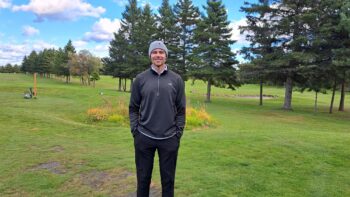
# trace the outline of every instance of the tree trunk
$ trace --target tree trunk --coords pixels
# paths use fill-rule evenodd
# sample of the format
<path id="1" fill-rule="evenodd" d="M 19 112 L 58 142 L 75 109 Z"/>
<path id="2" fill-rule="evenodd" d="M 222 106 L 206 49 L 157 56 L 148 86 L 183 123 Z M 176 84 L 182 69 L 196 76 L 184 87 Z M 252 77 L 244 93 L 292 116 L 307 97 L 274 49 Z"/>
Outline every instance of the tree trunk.
<path id="1" fill-rule="evenodd" d="M 67 74 L 66 78 L 66 82 L 68 85 L 69 81 L 69 76 Z"/>
<path id="2" fill-rule="evenodd" d="M 211 80 L 208 80 L 207 84 L 207 88 L 206 101 L 204 102 L 211 102 L 210 95 L 211 97 Z"/>
<path id="3" fill-rule="evenodd" d="M 260 83 L 260 100 L 259 105 L 262 106 L 263 104 L 263 81 L 261 78 Z"/>
<path id="4" fill-rule="evenodd" d="M 314 108 L 314 112 L 317 112 L 318 111 L 317 107 L 318 95 L 318 91 L 315 91 L 315 99 Z"/>
<path id="5" fill-rule="evenodd" d="M 122 82 L 121 85 L 123 92 L 125 90 L 124 83 L 123 84 L 124 78 L 122 78 Z"/>
<path id="6" fill-rule="evenodd" d="M 332 114 L 333 110 L 334 96 L 335 98 L 336 84 L 337 86 L 336 82 L 336 78 L 334 81 L 334 82 L 332 94 L 331 102 L 330 106 L 329 113 Z"/>
<path id="7" fill-rule="evenodd" d="M 292 98 L 292 94 L 293 82 L 291 77 L 289 76 L 288 76 L 285 83 L 285 97 L 284 102 L 283 109 L 288 110 L 292 110 L 291 104 Z"/>
<path id="8" fill-rule="evenodd" d="M 122 82 L 122 78 L 120 76 L 119 78 L 118 91 L 121 91 Z"/>
<path id="9" fill-rule="evenodd" d="M 131 78 L 130 81 L 130 91 L 131 93 L 133 82 L 133 78 Z"/>
<path id="10" fill-rule="evenodd" d="M 123 90 L 125 93 L 126 89 L 126 86 L 127 78 L 124 78 L 124 83 Z"/>
<path id="11" fill-rule="evenodd" d="M 344 107 L 345 95 L 345 80 L 343 80 L 341 86 L 341 95 L 340 100 L 339 107 L 338 111 L 344 111 Z"/>

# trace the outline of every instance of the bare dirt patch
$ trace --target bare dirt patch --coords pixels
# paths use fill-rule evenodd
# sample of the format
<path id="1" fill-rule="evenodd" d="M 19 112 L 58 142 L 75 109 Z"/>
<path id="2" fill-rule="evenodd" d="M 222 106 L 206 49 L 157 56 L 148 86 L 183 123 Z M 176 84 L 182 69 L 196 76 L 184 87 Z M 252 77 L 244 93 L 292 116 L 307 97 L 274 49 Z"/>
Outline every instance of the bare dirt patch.
<path id="1" fill-rule="evenodd" d="M 55 174 L 65 174 L 66 172 L 66 170 L 63 165 L 59 162 L 55 161 L 50 161 L 52 162 L 42 163 L 41 163 L 33 168 L 30 169 L 30 171 L 49 170 L 47 171 L 49 171 Z"/>
<path id="2" fill-rule="evenodd" d="M 255 99 L 259 99 L 260 97 L 260 95 L 252 95 L 236 94 L 211 94 L 211 96 L 219 97 L 232 98 L 240 98 Z M 279 97 L 276 95 L 268 95 L 264 94 L 262 95 L 263 99 L 274 99 Z M 200 94 L 200 93 L 197 92 L 192 90 L 191 92 L 190 90 L 190 93 L 195 94 Z M 203 96 L 206 96 L 206 94 L 201 94 Z"/>
<path id="3" fill-rule="evenodd" d="M 255 99 L 259 99 L 260 97 L 260 95 L 226 95 L 226 97 L 231 97 L 242 98 Z M 263 99 L 274 99 L 279 97 L 276 95 L 262 95 Z"/>
<path id="4" fill-rule="evenodd" d="M 83 195 L 104 195 L 116 197 L 132 197 L 136 196 L 136 175 L 124 169 L 114 169 L 110 170 L 102 171 L 94 170 L 90 171 L 81 173 L 74 176 L 63 185 L 60 190 L 65 191 L 74 191 L 79 193 Z M 160 189 L 153 184 L 151 186 L 150 196 L 155 197 L 160 197 L 161 193 Z"/>

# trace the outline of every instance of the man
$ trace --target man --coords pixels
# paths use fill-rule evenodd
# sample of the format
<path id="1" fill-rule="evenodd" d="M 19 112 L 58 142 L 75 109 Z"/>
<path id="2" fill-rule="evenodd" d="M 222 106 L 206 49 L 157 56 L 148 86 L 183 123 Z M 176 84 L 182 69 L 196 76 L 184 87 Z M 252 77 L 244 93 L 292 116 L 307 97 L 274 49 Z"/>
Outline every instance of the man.
<path id="1" fill-rule="evenodd" d="M 153 41 L 149 47 L 149 56 L 152 63 L 151 68 L 137 75 L 133 83 L 129 107 L 130 125 L 134 139 L 136 170 L 137 168 L 137 197 L 148 197 L 150 186 L 155 152 L 157 149 L 159 160 L 162 188 L 162 197 L 170 197 L 174 196 L 174 187 L 176 163 L 180 141 L 185 125 L 185 111 L 186 107 L 185 100 L 184 83 L 181 77 L 177 74 L 168 69 L 165 63 L 168 56 L 168 50 L 162 41 Z"/>

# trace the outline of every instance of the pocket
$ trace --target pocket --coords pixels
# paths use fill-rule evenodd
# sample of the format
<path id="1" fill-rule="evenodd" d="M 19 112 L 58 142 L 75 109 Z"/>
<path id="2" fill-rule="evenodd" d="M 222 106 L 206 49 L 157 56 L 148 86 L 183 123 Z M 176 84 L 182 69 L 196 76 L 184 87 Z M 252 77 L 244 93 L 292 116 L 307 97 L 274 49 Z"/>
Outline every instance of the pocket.
<path id="1" fill-rule="evenodd" d="M 178 140 L 180 140 L 182 136 L 182 133 L 179 131 L 177 131 L 175 135 L 176 136 Z"/>
<path id="2" fill-rule="evenodd" d="M 134 133 L 133 131 L 133 136 L 134 138 L 138 136 L 140 133 L 138 130 L 139 129 L 135 129 Z"/>

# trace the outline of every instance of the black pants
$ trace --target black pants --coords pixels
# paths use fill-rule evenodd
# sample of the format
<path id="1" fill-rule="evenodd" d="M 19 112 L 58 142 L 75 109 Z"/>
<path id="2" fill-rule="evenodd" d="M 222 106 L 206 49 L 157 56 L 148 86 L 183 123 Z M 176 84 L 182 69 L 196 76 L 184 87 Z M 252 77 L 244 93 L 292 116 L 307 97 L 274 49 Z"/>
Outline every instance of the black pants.
<path id="1" fill-rule="evenodd" d="M 162 140 L 156 140 L 148 137 L 140 133 L 137 133 L 134 138 L 135 155 L 135 159 L 137 172 L 137 197 L 148 197 L 149 193 L 151 180 L 153 167 L 155 151 L 157 150 L 159 158 L 160 172 L 161 176 L 162 192 L 162 197 L 174 197 L 174 190 L 175 174 L 176 164 L 179 146 L 179 140 L 176 135 L 170 138 Z"/>

